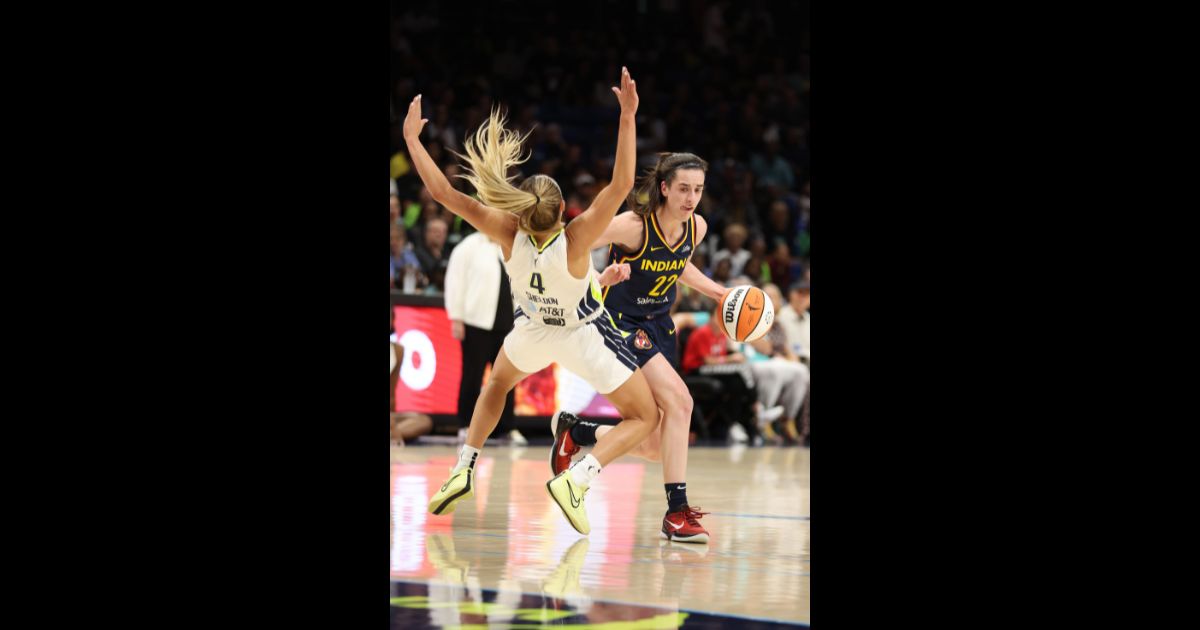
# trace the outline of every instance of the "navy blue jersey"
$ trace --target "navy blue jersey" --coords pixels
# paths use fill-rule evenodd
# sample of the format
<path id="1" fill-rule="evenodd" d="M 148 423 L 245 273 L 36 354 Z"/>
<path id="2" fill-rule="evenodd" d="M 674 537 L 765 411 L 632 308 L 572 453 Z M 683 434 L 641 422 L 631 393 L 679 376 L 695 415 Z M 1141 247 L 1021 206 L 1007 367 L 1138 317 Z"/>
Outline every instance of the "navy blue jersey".
<path id="1" fill-rule="evenodd" d="M 692 254 L 695 246 L 695 215 L 688 217 L 680 240 L 675 243 L 667 243 L 659 227 L 655 213 L 643 217 L 643 243 L 639 251 L 627 252 L 615 243 L 609 246 L 609 263 L 628 263 L 631 269 L 629 279 L 621 283 L 605 288 L 603 296 L 604 305 L 617 320 L 636 319 L 646 320 L 668 315 L 677 294 L 675 285 Z"/>

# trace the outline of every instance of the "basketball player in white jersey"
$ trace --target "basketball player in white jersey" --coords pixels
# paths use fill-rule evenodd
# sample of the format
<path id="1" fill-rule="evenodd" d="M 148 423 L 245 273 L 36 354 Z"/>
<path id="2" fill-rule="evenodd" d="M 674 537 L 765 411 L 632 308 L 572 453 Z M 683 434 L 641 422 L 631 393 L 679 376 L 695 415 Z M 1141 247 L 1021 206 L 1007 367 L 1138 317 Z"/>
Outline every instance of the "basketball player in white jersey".
<path id="1" fill-rule="evenodd" d="M 590 529 L 582 497 L 603 466 L 640 444 L 658 425 L 659 415 L 646 380 L 603 307 L 590 256 L 591 245 L 604 232 L 634 184 L 636 153 L 634 116 L 639 102 L 634 81 L 623 67 L 620 88 L 614 87 L 621 107 L 618 143 L 611 183 L 598 194 L 591 207 L 564 228 L 561 217 L 565 206 L 560 186 L 550 177 L 536 174 L 514 187 L 508 169 L 527 160 L 521 154 L 522 136 L 504 128 L 502 115 L 495 111 L 466 144 L 464 177 L 474 185 L 482 203 L 453 189 L 418 139 L 423 125 L 420 94 L 411 102 L 402 131 L 417 171 L 433 198 L 501 245 L 516 308 L 514 327 L 496 358 L 491 375 L 476 403 L 464 447 L 449 479 L 433 497 L 428 508 L 435 516 L 452 512 L 457 502 L 473 495 L 473 468 L 486 438 L 498 423 L 506 394 L 522 379 L 554 362 L 582 377 L 617 408 L 623 419 L 590 454 L 546 483 L 549 493 L 575 529 L 586 535 Z"/>

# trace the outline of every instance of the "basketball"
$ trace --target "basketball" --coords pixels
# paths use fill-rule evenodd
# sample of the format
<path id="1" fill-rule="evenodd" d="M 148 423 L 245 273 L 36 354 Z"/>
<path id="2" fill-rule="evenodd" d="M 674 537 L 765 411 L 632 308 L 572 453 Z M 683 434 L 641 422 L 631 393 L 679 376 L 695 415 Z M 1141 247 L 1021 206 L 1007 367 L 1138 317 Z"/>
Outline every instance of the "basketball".
<path id="1" fill-rule="evenodd" d="M 747 342 L 759 339 L 769 331 L 773 323 L 774 315 L 773 304 L 761 289 L 748 285 L 734 287 L 724 296 L 721 306 L 722 328 L 728 338 L 738 342 Z"/>

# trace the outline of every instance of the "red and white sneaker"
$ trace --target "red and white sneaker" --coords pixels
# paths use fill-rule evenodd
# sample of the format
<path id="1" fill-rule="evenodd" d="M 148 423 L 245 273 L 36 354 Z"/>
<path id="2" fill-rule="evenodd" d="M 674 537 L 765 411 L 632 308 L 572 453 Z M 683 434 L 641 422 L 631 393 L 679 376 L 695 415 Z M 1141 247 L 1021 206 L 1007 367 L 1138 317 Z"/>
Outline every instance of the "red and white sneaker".
<path id="1" fill-rule="evenodd" d="M 550 463 L 553 474 L 556 476 L 566 470 L 571 466 L 573 456 L 580 451 L 580 446 L 576 444 L 570 435 L 570 430 L 578 423 L 579 418 L 573 414 L 558 410 L 551 419 L 551 425 L 555 438 L 550 455 Z"/>
<path id="2" fill-rule="evenodd" d="M 698 519 L 707 514 L 696 508 L 684 505 L 680 511 L 667 513 L 664 518 L 660 537 L 676 542 L 699 543 L 709 543 L 709 533 L 699 524 Z"/>

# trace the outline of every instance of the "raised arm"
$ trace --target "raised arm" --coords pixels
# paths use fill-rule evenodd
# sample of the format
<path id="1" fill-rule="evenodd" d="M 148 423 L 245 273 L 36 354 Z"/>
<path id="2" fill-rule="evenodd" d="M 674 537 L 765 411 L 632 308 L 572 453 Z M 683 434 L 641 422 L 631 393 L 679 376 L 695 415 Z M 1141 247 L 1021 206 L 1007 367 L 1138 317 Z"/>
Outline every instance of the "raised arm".
<path id="1" fill-rule="evenodd" d="M 640 240 L 643 229 L 641 219 L 633 219 L 634 212 L 626 212 L 615 217 L 592 244 L 589 249 L 594 250 L 601 247 L 606 247 L 612 243 L 616 243 L 628 249 L 634 247 L 633 243 L 637 242 L 637 248 L 641 245 Z"/>
<path id="2" fill-rule="evenodd" d="M 635 116 L 639 100 L 636 90 L 636 86 L 627 69 L 622 67 L 621 88 L 612 87 L 619 100 L 621 108 L 619 132 L 615 161 L 611 182 L 599 193 L 589 208 L 570 223 L 567 229 L 569 241 L 568 257 L 587 255 L 593 245 L 604 232 L 634 185 L 636 160 L 636 129 Z"/>
<path id="3" fill-rule="evenodd" d="M 434 199 L 465 220 L 478 230 L 500 243 L 507 259 L 517 228 L 517 217 L 513 214 L 489 207 L 453 188 L 420 141 L 419 135 L 428 119 L 421 119 L 421 94 L 411 101 L 403 126 L 403 135 L 415 167 L 422 181 Z"/>

